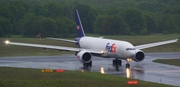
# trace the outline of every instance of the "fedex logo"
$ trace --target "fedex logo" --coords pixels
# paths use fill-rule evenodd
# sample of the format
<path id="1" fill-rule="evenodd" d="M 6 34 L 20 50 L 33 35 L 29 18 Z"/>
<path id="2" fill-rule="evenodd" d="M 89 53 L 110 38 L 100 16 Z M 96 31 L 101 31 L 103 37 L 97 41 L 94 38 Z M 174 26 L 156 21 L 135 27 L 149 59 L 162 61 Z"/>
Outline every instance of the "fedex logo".
<path id="1" fill-rule="evenodd" d="M 113 43 L 112 45 L 109 43 L 108 42 L 105 48 L 105 50 L 107 50 L 109 52 L 114 52 L 115 54 L 116 50 L 116 44 Z"/>

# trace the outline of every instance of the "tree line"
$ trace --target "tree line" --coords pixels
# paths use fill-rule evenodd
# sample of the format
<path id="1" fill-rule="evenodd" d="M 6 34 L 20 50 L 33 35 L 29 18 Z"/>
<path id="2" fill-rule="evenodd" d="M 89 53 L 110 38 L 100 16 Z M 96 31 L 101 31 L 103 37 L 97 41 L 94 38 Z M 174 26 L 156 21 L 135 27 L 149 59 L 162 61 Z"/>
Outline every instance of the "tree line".
<path id="1" fill-rule="evenodd" d="M 76 37 L 76 27 L 74 15 L 74 9 L 78 9 L 84 29 L 84 31 L 87 33 L 105 35 L 145 35 L 159 33 L 165 34 L 172 33 L 180 33 L 180 1 L 178 0 L 131 0 L 125 1 L 127 0 L 92 0 L 88 1 L 80 0 L 70 0 L 72 1 L 64 0 L 6 0 L 0 0 L 0 37 L 9 37 L 12 35 L 21 35 L 24 37 L 36 37 L 37 34 L 41 33 L 43 37 Z"/>

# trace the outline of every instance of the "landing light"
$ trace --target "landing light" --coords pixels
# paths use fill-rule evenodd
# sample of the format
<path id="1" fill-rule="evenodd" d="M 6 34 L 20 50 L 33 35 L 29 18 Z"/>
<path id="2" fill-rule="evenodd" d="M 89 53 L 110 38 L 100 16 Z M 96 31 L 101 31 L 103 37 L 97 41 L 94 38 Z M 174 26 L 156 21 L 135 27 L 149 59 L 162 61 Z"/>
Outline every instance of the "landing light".
<path id="1" fill-rule="evenodd" d="M 8 39 L 7 41 L 5 41 L 6 44 L 10 44 L 9 43 Z"/>
<path id="2" fill-rule="evenodd" d="M 99 52 L 102 54 L 104 54 L 104 51 Z"/>
<path id="3" fill-rule="evenodd" d="M 133 60 L 131 58 L 127 58 L 128 63 L 129 62 Z"/>

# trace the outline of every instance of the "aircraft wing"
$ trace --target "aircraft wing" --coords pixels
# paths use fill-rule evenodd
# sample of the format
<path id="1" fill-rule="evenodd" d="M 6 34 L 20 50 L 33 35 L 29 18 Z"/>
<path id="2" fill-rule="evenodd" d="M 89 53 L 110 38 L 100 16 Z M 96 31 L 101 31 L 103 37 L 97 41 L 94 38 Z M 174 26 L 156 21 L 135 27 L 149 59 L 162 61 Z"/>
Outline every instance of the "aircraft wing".
<path id="1" fill-rule="evenodd" d="M 72 40 L 63 39 L 57 38 L 53 38 L 47 37 L 47 39 L 59 40 L 67 42 L 76 43 L 78 43 L 76 41 Z"/>
<path id="2" fill-rule="evenodd" d="M 176 39 L 172 40 L 164 41 L 152 43 L 141 45 L 135 46 L 136 49 L 144 49 L 148 48 L 162 45 L 166 44 L 173 43 L 177 42 L 178 39 Z"/>
<path id="3" fill-rule="evenodd" d="M 36 47 L 42 48 L 53 49 L 60 50 L 73 51 L 84 51 L 82 50 L 90 52 L 91 53 L 102 54 L 102 52 L 100 51 L 89 49 L 76 48 L 72 47 L 56 46 L 50 45 L 34 44 L 24 43 L 15 42 L 3 41 L 7 44 L 16 45 L 23 46 Z"/>

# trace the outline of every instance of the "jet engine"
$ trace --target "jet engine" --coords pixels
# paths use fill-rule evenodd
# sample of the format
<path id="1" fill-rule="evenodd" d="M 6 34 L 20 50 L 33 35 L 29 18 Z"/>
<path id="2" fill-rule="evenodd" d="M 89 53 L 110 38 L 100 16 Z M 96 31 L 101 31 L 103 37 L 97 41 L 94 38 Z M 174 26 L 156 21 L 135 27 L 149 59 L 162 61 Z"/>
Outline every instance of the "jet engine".
<path id="1" fill-rule="evenodd" d="M 88 63 L 91 62 L 92 58 L 91 60 L 92 56 L 91 53 L 84 51 L 80 51 L 77 55 L 77 56 L 80 60 L 80 61 L 84 63 Z"/>
<path id="2" fill-rule="evenodd" d="M 132 59 L 137 62 L 138 62 L 142 61 L 145 57 L 145 55 L 143 51 L 141 50 L 136 50 L 136 54 L 135 55 Z"/>

